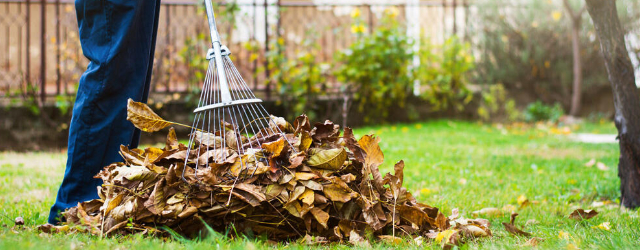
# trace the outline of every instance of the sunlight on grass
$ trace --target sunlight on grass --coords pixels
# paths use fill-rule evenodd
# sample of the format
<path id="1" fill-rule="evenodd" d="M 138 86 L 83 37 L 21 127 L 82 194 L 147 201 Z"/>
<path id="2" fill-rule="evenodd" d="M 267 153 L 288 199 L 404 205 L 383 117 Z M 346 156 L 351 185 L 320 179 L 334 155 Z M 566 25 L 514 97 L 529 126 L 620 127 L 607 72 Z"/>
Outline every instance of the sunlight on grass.
<path id="1" fill-rule="evenodd" d="M 472 217 L 471 212 L 488 207 L 514 207 L 520 215 L 516 224 L 536 237 L 543 238 L 540 247 L 557 249 L 574 246 L 582 249 L 599 248 L 634 248 L 640 236 L 637 229 L 640 225 L 637 211 L 620 210 L 617 206 L 619 194 L 619 181 L 617 173 L 618 144 L 585 144 L 571 141 L 567 135 L 552 133 L 544 129 L 533 127 L 518 129 L 501 126 L 443 120 L 431 122 L 360 128 L 355 130 L 356 136 L 373 133 L 381 137 L 381 147 L 385 155 L 385 162 L 381 168 L 382 173 L 390 171 L 396 161 L 405 160 L 405 186 L 421 202 L 441 208 L 444 214 L 450 214 L 452 208 L 458 208 L 463 216 Z M 63 249 L 89 247 L 94 248 L 178 248 L 193 249 L 202 248 L 241 249 L 264 248 L 272 244 L 257 239 L 231 240 L 221 237 L 183 243 L 177 240 L 132 236 L 119 236 L 103 239 L 84 234 L 66 235 L 41 235 L 34 227 L 44 223 L 64 171 L 65 153 L 6 153 L 0 153 L 0 209 L 2 229 L 0 229 L 0 249 L 37 248 Z M 494 237 L 466 244 L 471 248 L 516 248 L 525 243 L 527 238 L 509 236 L 500 223 L 509 220 L 509 212 L 489 218 Z M 589 123 L 571 131 L 583 133 L 616 133 L 611 123 L 597 124 Z M 591 220 L 579 222 L 566 218 L 577 207 L 588 209 L 594 208 L 601 213 Z M 606 171 L 584 165 L 593 158 L 609 167 Z M 13 219 L 18 216 L 25 217 L 25 229 L 13 228 Z M 352 248 L 347 245 L 331 245 L 330 248 Z M 521 207 L 523 197 L 529 200 L 530 205 Z M 426 241 L 427 247 L 440 248 L 436 244 Z M 288 248 L 307 248 L 303 245 L 292 244 Z M 600 225 L 607 222 L 611 225 L 608 231 Z M 374 244 L 376 248 L 390 247 L 382 244 Z M 402 247 L 419 247 L 406 244 Z"/>

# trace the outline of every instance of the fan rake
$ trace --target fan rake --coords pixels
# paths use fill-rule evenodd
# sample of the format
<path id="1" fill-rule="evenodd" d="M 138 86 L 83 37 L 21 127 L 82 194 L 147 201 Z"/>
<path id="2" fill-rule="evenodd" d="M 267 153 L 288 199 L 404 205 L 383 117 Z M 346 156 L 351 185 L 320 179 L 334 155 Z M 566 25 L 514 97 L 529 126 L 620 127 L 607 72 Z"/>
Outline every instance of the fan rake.
<path id="1" fill-rule="evenodd" d="M 237 167 L 231 171 L 235 177 L 234 184 L 241 177 L 252 177 L 261 168 L 265 168 L 269 164 L 266 157 L 262 153 L 262 144 L 282 138 L 295 150 L 283 132 L 284 119 L 271 116 L 262 105 L 262 100 L 256 97 L 242 77 L 229 57 L 230 53 L 229 49 L 221 44 L 220 38 L 216 25 L 211 0 L 204 0 L 209 24 L 212 46 L 208 51 L 206 57 L 209 63 L 197 107 L 194 111 L 194 119 L 187 150 L 187 156 L 195 156 L 194 158 L 186 156 L 185 167 L 189 161 L 195 161 L 196 170 L 200 167 L 208 167 L 226 164 L 232 159 Z M 182 179 L 185 180 L 183 170 Z"/>

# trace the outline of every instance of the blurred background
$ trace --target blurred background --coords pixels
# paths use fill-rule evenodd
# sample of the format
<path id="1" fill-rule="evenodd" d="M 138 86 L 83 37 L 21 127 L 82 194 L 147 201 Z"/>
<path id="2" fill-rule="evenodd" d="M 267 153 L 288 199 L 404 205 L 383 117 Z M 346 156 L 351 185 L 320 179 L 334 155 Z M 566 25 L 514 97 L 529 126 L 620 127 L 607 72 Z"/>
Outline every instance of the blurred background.
<path id="1" fill-rule="evenodd" d="M 611 119 L 614 111 L 611 89 L 599 50 L 599 43 L 582 0 L 454 0 L 350 1 L 238 0 L 234 1 L 214 1 L 223 43 L 230 48 L 232 60 L 255 93 L 265 100 L 268 111 L 290 119 L 304 112 L 314 121 L 332 120 L 342 125 L 355 126 L 445 118 L 465 119 L 483 122 L 533 122 L 542 120 L 569 123 L 580 120 L 603 121 Z M 0 141 L 0 150 L 19 150 L 64 148 L 78 80 L 88 63 L 80 48 L 73 0 L 0 0 Z M 161 11 L 149 105 L 166 119 L 189 124 L 207 66 L 205 55 L 210 43 L 202 0 L 162 0 Z M 640 69 L 640 2 L 633 0 L 617 0 L 619 14 L 626 33 L 627 46 L 636 69 Z M 147 141 L 156 140 L 145 135 Z"/>

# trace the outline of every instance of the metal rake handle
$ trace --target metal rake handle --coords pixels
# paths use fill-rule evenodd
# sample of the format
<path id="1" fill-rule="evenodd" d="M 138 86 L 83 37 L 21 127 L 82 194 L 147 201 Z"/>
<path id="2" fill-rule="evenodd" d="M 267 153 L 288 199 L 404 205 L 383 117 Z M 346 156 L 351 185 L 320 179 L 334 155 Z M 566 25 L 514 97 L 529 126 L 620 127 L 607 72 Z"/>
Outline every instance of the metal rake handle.
<path id="1" fill-rule="evenodd" d="M 223 105 L 232 102 L 231 94 L 230 93 L 226 74 L 224 68 L 222 57 L 221 43 L 219 34 L 217 28 L 211 0 L 205 0 L 205 6 L 209 25 L 212 44 L 214 51 L 214 57 L 220 83 L 221 98 L 221 102 Z"/>

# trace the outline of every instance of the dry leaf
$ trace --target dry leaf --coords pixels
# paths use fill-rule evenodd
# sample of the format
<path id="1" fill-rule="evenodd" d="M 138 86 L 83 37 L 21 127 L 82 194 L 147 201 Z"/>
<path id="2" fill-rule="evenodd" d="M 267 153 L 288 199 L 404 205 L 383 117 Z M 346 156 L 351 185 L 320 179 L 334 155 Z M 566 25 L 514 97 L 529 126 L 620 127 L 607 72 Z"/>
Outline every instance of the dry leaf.
<path id="1" fill-rule="evenodd" d="M 590 210 L 576 209 L 569 215 L 569 218 L 576 220 L 590 219 L 594 217 L 598 214 L 598 212 L 594 210 Z"/>
<path id="2" fill-rule="evenodd" d="M 529 246 L 533 247 L 537 246 L 540 242 L 544 241 L 544 239 L 537 237 L 533 237 L 526 241 L 522 246 Z"/>
<path id="3" fill-rule="evenodd" d="M 609 231 L 611 230 L 611 226 L 610 222 L 604 222 L 602 223 L 597 226 L 592 226 L 592 228 L 596 228 L 604 230 Z"/>
<path id="4" fill-rule="evenodd" d="M 158 131 L 172 124 L 181 126 L 190 127 L 190 126 L 182 124 L 167 121 L 162 118 L 158 115 L 150 108 L 145 104 L 140 102 L 136 102 L 131 99 L 128 99 L 127 108 L 127 119 L 136 127 L 141 130 L 145 132 L 153 132 Z"/>
<path id="5" fill-rule="evenodd" d="M 489 208 L 485 208 L 475 211 L 473 211 L 472 214 L 474 217 L 483 216 L 495 217 L 500 216 L 504 213 L 500 210 L 500 209 L 492 207 L 487 207 Z"/>
<path id="6" fill-rule="evenodd" d="M 519 229 L 515 226 L 515 222 L 516 218 L 518 215 L 517 213 L 512 213 L 511 215 L 511 219 L 509 223 L 502 223 L 504 226 L 506 231 L 514 235 L 520 236 L 524 236 L 528 237 L 532 235 L 531 234 L 527 232 L 525 232 Z"/>
<path id="7" fill-rule="evenodd" d="M 347 158 L 347 152 L 342 148 L 337 148 L 328 150 L 318 149 L 311 149 L 309 153 L 309 157 L 307 161 L 308 165 L 313 167 L 332 170 L 336 170 L 340 169 Z"/>
<path id="8" fill-rule="evenodd" d="M 601 162 L 597 162 L 596 165 L 596 167 L 600 170 L 604 171 L 608 171 L 609 169 L 605 164 Z"/>
<path id="9" fill-rule="evenodd" d="M 586 167 L 591 167 L 595 165 L 596 163 L 596 159 L 593 158 L 591 159 L 586 163 L 585 164 Z"/>

